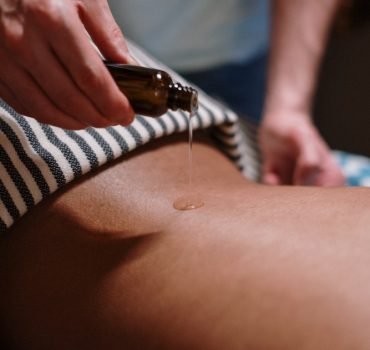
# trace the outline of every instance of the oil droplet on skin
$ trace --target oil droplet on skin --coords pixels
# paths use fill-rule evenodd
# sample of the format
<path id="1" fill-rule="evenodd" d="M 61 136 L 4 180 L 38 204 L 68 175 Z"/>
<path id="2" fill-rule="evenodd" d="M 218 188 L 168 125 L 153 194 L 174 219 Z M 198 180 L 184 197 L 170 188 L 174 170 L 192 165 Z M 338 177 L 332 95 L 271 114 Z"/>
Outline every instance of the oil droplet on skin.
<path id="1" fill-rule="evenodd" d="M 189 141 L 188 164 L 188 189 L 187 194 L 179 198 L 173 203 L 173 207 L 178 210 L 191 210 L 196 209 L 202 207 L 204 203 L 198 194 L 192 193 L 193 181 L 193 162 L 192 155 L 193 133 L 192 119 L 195 114 L 189 114 Z"/>
<path id="2" fill-rule="evenodd" d="M 204 203 L 200 197 L 196 194 L 190 194 L 179 198 L 175 201 L 173 205 L 175 209 L 184 211 L 187 210 L 191 210 L 199 208 L 205 205 L 204 204 Z"/>

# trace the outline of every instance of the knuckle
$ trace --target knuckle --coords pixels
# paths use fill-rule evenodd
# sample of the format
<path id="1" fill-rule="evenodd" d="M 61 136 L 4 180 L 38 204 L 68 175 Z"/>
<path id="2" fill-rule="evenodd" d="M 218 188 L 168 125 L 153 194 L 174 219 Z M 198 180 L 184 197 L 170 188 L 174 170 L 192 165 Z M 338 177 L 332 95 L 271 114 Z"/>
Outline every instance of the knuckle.
<path id="1" fill-rule="evenodd" d="M 48 27 L 48 30 L 52 30 L 54 28 L 48 26 L 53 25 L 60 23 L 62 18 L 63 9 L 58 1 L 44 0 L 36 0 L 38 1 L 33 1 L 28 5 L 27 9 L 27 13 L 31 16 L 33 20 L 40 24 Z"/>
<path id="2" fill-rule="evenodd" d="M 111 28 L 110 31 L 111 38 L 116 41 L 120 41 L 120 43 L 123 39 L 123 35 L 120 28 L 119 27 L 116 23 L 113 23 Z"/>
<path id="3" fill-rule="evenodd" d="M 119 49 L 120 53 L 125 54 L 123 55 L 129 56 L 129 51 L 124 37 L 120 28 L 116 23 L 112 23 L 111 27 L 109 31 L 109 37 L 112 43 Z M 126 57 L 126 61 L 129 61 L 129 57 Z"/>
<path id="4" fill-rule="evenodd" d="M 15 18 L 11 19 L 2 19 L 2 28 L 3 44 L 5 48 L 9 50 L 13 53 L 17 54 L 22 51 L 22 49 L 24 46 L 24 29 L 23 24 L 19 21 Z"/>

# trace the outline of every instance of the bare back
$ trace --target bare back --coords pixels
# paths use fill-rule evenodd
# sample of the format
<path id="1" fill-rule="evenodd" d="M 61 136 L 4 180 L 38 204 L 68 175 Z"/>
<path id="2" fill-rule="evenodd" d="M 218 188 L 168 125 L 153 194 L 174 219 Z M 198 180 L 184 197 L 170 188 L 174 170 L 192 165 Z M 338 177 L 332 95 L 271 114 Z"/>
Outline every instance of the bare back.
<path id="1" fill-rule="evenodd" d="M 367 349 L 370 345 L 365 325 L 370 321 L 370 312 L 363 307 L 370 292 L 370 256 L 367 248 L 370 244 L 370 191 L 365 189 L 328 189 L 281 187 L 267 187 L 248 182 L 222 154 L 218 152 L 204 135 L 199 135 L 194 147 L 194 184 L 206 204 L 198 210 L 180 212 L 174 209 L 172 203 L 187 187 L 187 136 L 182 134 L 146 146 L 129 156 L 82 178 L 40 204 L 27 214 L 0 241 L 0 288 L 2 292 L 0 311 L 5 337 L 18 348 L 37 349 L 91 348 L 96 349 L 332 349 Z"/>

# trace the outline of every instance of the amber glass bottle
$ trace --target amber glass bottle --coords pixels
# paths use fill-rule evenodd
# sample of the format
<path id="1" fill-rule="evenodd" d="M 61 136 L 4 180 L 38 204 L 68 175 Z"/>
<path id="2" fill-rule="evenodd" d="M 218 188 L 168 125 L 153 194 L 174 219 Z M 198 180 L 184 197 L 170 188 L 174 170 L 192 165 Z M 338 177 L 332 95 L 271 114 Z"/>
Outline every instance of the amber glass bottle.
<path id="1" fill-rule="evenodd" d="M 167 72 L 161 70 L 131 65 L 111 63 L 112 62 L 104 62 L 112 76 L 121 90 L 129 100 L 135 112 L 135 113 L 147 116 L 157 117 L 165 113 L 169 109 L 174 110 L 181 109 L 190 113 L 194 113 L 198 107 L 198 100 L 197 91 L 190 87 L 175 83 Z"/>

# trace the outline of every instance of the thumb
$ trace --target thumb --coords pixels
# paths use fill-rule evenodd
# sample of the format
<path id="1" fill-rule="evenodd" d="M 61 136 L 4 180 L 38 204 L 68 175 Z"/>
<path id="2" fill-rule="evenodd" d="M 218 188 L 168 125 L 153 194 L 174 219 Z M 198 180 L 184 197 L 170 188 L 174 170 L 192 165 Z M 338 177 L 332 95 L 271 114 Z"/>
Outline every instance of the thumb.
<path id="1" fill-rule="evenodd" d="M 86 29 L 96 45 L 106 59 L 115 62 L 136 64 L 136 61 L 131 57 L 124 37 L 119 27 L 114 19 L 108 4 L 106 1 L 92 1 L 87 4 L 84 2 L 79 9 L 79 15 Z"/>

